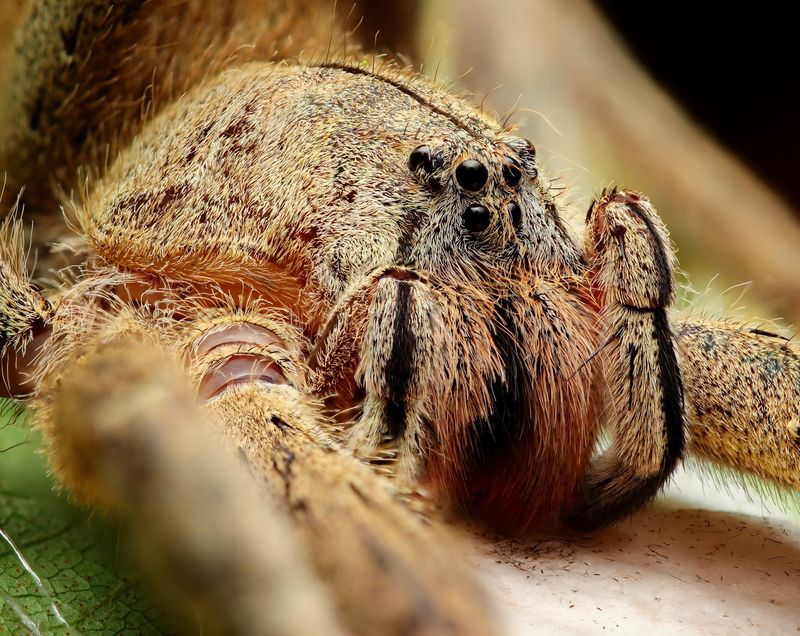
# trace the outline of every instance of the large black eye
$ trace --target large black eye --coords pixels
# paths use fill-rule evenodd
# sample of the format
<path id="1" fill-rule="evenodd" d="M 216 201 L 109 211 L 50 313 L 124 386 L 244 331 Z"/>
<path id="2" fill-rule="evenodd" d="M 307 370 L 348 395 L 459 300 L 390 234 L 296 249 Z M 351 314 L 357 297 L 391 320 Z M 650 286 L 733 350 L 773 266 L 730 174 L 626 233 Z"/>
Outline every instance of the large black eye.
<path id="1" fill-rule="evenodd" d="M 507 206 L 507 210 L 511 218 L 512 224 L 515 229 L 520 227 L 522 216 L 521 209 L 516 202 L 510 202 Z"/>
<path id="2" fill-rule="evenodd" d="M 473 159 L 469 159 L 462 162 L 455 171 L 456 179 L 459 185 L 466 190 L 471 191 L 478 191 L 485 185 L 488 179 L 488 171 L 486 167 L 478 161 Z"/>
<path id="3" fill-rule="evenodd" d="M 508 156 L 504 158 L 502 171 L 503 177 L 508 186 L 515 187 L 519 184 L 522 178 L 522 169 L 516 160 Z"/>
<path id="4" fill-rule="evenodd" d="M 412 151 L 409 157 L 408 165 L 411 172 L 416 172 L 421 169 L 428 173 L 433 172 L 433 167 L 432 152 L 430 146 L 426 145 L 420 145 Z"/>
<path id="5" fill-rule="evenodd" d="M 488 209 L 481 205 L 472 205 L 467 207 L 462 216 L 465 228 L 469 231 L 474 233 L 478 233 L 487 229 L 491 220 L 491 215 Z"/>

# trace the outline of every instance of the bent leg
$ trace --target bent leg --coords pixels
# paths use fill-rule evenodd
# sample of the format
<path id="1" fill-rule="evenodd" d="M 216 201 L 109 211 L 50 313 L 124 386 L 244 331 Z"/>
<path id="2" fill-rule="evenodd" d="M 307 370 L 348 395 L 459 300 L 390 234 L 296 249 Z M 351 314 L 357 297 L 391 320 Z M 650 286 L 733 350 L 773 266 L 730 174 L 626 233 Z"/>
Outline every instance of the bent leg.
<path id="1" fill-rule="evenodd" d="M 618 521 L 648 502 L 655 496 L 675 467 L 683 452 L 685 431 L 683 387 L 673 335 L 666 312 L 674 297 L 673 260 L 665 228 L 649 202 L 636 193 L 612 191 L 593 204 L 588 217 L 587 246 L 593 285 L 603 307 L 601 314 L 603 376 L 605 384 L 604 421 L 611 425 L 612 439 L 609 448 L 593 461 L 578 506 L 568 514 L 566 521 L 572 527 L 585 530 L 595 529 Z"/>

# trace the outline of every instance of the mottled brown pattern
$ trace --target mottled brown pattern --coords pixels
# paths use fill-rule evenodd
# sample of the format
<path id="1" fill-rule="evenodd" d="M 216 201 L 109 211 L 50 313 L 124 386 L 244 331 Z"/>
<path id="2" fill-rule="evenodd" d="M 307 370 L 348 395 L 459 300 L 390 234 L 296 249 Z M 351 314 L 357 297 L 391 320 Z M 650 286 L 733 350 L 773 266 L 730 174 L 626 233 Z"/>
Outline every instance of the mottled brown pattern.
<path id="1" fill-rule="evenodd" d="M 690 449 L 717 464 L 737 467 L 757 476 L 800 491 L 800 446 L 797 441 L 800 421 L 800 350 L 796 342 L 736 323 L 710 320 L 679 323 L 678 332 L 690 406 Z"/>

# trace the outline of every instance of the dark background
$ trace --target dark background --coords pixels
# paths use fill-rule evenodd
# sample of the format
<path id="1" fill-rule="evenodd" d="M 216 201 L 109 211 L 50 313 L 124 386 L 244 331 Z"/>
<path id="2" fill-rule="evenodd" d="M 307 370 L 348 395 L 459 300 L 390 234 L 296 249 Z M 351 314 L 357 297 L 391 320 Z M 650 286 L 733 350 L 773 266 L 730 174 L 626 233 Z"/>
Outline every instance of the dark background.
<path id="1" fill-rule="evenodd" d="M 594 0 L 617 28 L 637 57 L 660 83 L 665 86 L 694 118 L 739 156 L 798 210 L 800 206 L 800 131 L 797 91 L 800 76 L 798 46 L 800 23 L 789 3 L 767 2 L 748 3 L 692 2 L 677 0 L 657 2 Z"/>

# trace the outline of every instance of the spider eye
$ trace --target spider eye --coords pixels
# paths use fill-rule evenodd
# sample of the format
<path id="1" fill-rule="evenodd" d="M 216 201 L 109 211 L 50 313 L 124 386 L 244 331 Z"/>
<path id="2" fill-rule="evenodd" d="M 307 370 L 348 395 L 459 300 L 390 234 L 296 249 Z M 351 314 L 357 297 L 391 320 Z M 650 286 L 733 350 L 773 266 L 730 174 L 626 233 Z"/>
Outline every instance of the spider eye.
<path id="1" fill-rule="evenodd" d="M 507 210 L 510 216 L 512 223 L 513 227 L 516 229 L 520 227 L 522 218 L 521 207 L 515 202 L 510 202 L 507 206 Z"/>
<path id="2" fill-rule="evenodd" d="M 467 207 L 462 216 L 465 228 L 472 233 L 480 233 L 487 229 L 491 220 L 491 215 L 489 211 L 485 206 L 479 205 L 472 205 Z"/>
<path id="3" fill-rule="evenodd" d="M 467 159 L 460 164 L 456 170 L 456 180 L 461 187 L 469 191 L 478 191 L 485 185 L 488 179 L 488 170 L 483 164 L 476 160 L 472 159 Z"/>
<path id="4" fill-rule="evenodd" d="M 522 179 L 522 171 L 517 161 L 511 157 L 508 156 L 504 158 L 502 171 L 503 177 L 507 185 L 511 187 L 516 187 Z"/>
<path id="5" fill-rule="evenodd" d="M 408 162 L 408 166 L 412 173 L 422 170 L 427 173 L 431 173 L 433 170 L 432 152 L 430 146 L 426 145 L 420 145 L 411 152 Z"/>
<path id="6" fill-rule="evenodd" d="M 431 174 L 437 169 L 442 168 L 442 160 L 441 156 L 433 155 L 431 148 L 427 145 L 420 145 L 411 152 L 408 162 L 408 166 L 411 172 L 434 193 L 438 192 L 442 189 L 441 182 Z"/>

